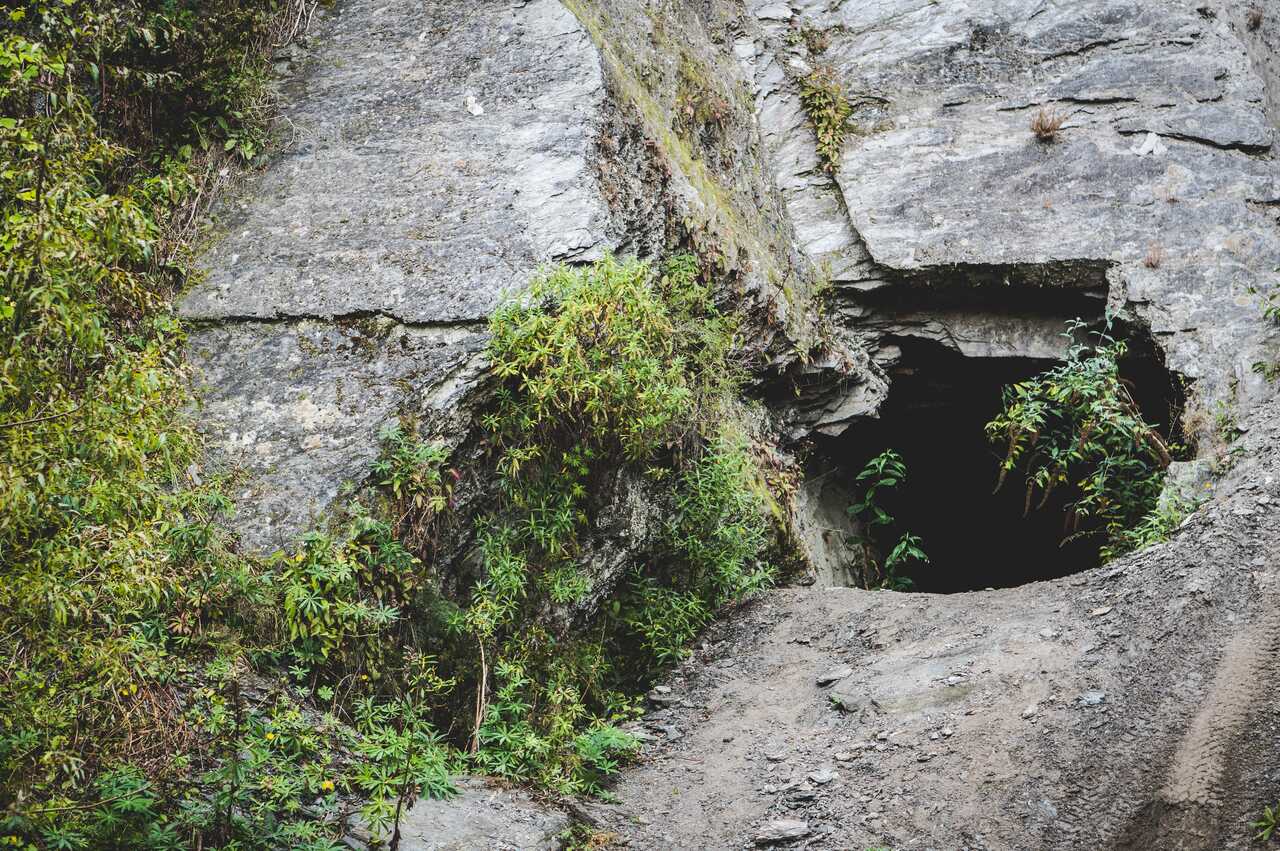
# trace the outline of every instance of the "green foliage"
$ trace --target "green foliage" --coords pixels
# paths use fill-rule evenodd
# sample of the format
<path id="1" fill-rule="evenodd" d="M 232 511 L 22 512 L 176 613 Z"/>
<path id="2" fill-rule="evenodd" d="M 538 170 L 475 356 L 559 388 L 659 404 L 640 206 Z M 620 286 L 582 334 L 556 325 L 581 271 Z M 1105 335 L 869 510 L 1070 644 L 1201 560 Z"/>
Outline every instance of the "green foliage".
<path id="1" fill-rule="evenodd" d="M 861 498 L 847 509 L 850 516 L 858 519 L 863 527 L 862 543 L 868 571 L 863 580 L 866 587 L 876 587 L 902 591 L 909 590 L 913 584 L 912 579 L 900 575 L 899 571 L 914 562 L 925 564 L 930 561 L 923 549 L 923 543 L 919 536 L 904 532 L 885 557 L 881 558 L 877 531 L 893 525 L 896 519 L 881 505 L 880 495 L 901 485 L 906 479 L 907 469 L 902 457 L 894 450 L 888 449 L 869 460 L 854 480 L 861 489 Z"/>
<path id="2" fill-rule="evenodd" d="M 667 535 L 673 549 L 688 567 L 680 583 L 714 608 L 763 588 L 771 579 L 771 568 L 756 561 L 767 543 L 760 499 L 755 490 L 757 474 L 744 438 L 724 427 L 699 458 L 681 473 L 674 494 L 674 513 L 668 522 Z"/>
<path id="3" fill-rule="evenodd" d="M 625 617 L 626 624 L 641 637 L 642 643 L 658 664 L 677 662 L 685 657 L 687 646 L 711 618 L 713 611 L 705 601 L 692 591 L 681 591 L 658 585 L 653 579 L 641 578 L 636 581 Z"/>
<path id="4" fill-rule="evenodd" d="M 687 132 L 700 132 L 722 128 L 730 109 L 728 101 L 714 90 L 708 70 L 688 55 L 680 61 L 675 100 L 676 124 L 681 130 Z"/>
<path id="5" fill-rule="evenodd" d="M 0 836 L 27 848 L 328 848 L 333 844 L 307 806 L 345 786 L 356 791 L 326 742 L 345 734 L 339 721 L 317 725 L 287 696 L 256 707 L 203 686 L 212 678 L 241 677 L 247 656 L 269 665 L 289 643 L 281 629 L 282 593 L 269 569 L 234 555 L 218 525 L 229 504 L 200 464 L 198 441 L 178 412 L 189 403 L 179 363 L 183 337 L 168 304 L 184 277 L 185 237 L 172 223 L 189 219 L 223 150 L 245 161 L 256 157 L 265 138 L 263 87 L 270 48 L 292 35 L 278 22 L 304 20 L 302 2 L 155 0 L 68 3 L 32 0 L 8 5 L 0 47 L 0 488 L 0 625 L 11 660 L 0 672 Z M 394 608 L 381 577 L 405 566 L 385 529 L 361 528 L 353 544 L 305 545 L 303 565 L 283 571 L 290 583 L 323 585 L 330 606 L 312 618 L 301 603 L 291 611 L 299 652 L 367 668 L 367 639 L 351 632 L 352 620 L 367 629 Z"/>
<path id="6" fill-rule="evenodd" d="M 491 323 L 490 357 L 503 382 L 492 410 L 483 420 L 494 444 L 503 504 L 482 526 L 479 540 L 484 572 L 461 619 L 480 656 L 474 760 L 486 771 L 571 792 L 598 791 L 600 782 L 635 745 L 611 725 L 629 714 L 612 659 L 623 658 L 629 671 L 647 673 L 651 665 L 675 659 L 716 607 L 762 586 L 771 574 L 758 560 L 766 538 L 755 472 L 745 443 L 712 426 L 726 411 L 739 377 L 728 359 L 733 330 L 716 309 L 691 257 L 675 256 L 658 275 L 645 263 L 606 258 L 586 268 L 556 268 L 537 279 L 526 295 L 499 308 Z M 546 610 L 573 611 L 593 586 L 581 540 L 590 514 L 600 506 L 619 475 L 670 482 L 671 516 L 662 537 L 670 552 L 662 570 L 641 568 L 599 618 L 599 641 L 569 640 L 538 626 Z M 489 670 L 497 688 L 488 693 Z"/>
<path id="7" fill-rule="evenodd" d="M 1145 421 L 1118 369 L 1127 348 L 1124 343 L 1100 334 L 1095 348 L 1073 343 L 1064 363 L 1028 381 L 1005 388 L 1003 411 L 985 427 L 991 440 L 1006 447 L 997 488 L 1003 485 L 1008 474 L 1023 464 L 1026 492 L 1025 511 L 1044 506 L 1057 488 L 1066 488 L 1070 499 L 1066 507 L 1069 536 L 1106 534 L 1106 558 L 1118 557 L 1145 538 L 1134 530 L 1154 511 L 1163 485 L 1164 471 L 1171 461 L 1170 451 L 1155 427 Z M 1068 325 L 1069 339 L 1084 325 L 1078 321 Z M 1166 521 L 1152 520 L 1147 528 L 1150 533 Z"/>
<path id="8" fill-rule="evenodd" d="M 361 516 L 355 520 L 342 543 L 318 532 L 307 534 L 295 554 L 284 559 L 278 578 L 282 590 L 284 625 L 292 645 L 291 654 L 301 665 L 314 669 L 327 668 L 327 681 L 346 674 L 377 679 L 385 673 L 386 655 L 394 646 L 386 634 L 402 618 L 402 610 L 418 589 L 417 562 L 394 537 L 389 525 Z"/>
<path id="9" fill-rule="evenodd" d="M 423 703 L 409 699 L 385 702 L 366 697 L 357 700 L 354 707 L 355 735 L 349 737 L 348 745 L 356 758 L 352 779 L 353 784 L 367 801 L 360 811 L 364 822 L 375 836 L 385 838 L 394 830 L 397 807 L 419 795 L 436 798 L 449 797 L 457 792 L 449 776 L 460 769 L 460 763 L 429 723 Z"/>
<path id="10" fill-rule="evenodd" d="M 1247 292 L 1260 298 L 1260 308 L 1263 318 L 1272 325 L 1280 325 L 1280 289 L 1274 288 L 1263 290 L 1251 286 Z M 1262 376 L 1269 383 L 1273 383 L 1280 379 L 1280 361 L 1272 360 L 1263 360 L 1252 363 L 1252 371 Z"/>
<path id="11" fill-rule="evenodd" d="M 831 66 L 819 66 L 810 72 L 801 83 L 800 94 L 801 103 L 817 137 L 817 149 L 822 169 L 827 173 L 833 175 L 838 171 L 844 140 L 850 129 L 852 107 L 845 93 L 837 72 Z"/>
<path id="12" fill-rule="evenodd" d="M 1269 841 L 1274 833 L 1280 820 L 1280 805 L 1274 806 L 1265 806 L 1259 819 L 1251 823 L 1250 827 L 1256 831 L 1255 839 L 1262 842 Z"/>
<path id="13" fill-rule="evenodd" d="M 459 475 L 456 470 L 446 468 L 450 453 L 441 441 L 429 442 L 399 423 L 391 423 L 381 432 L 383 452 L 375 463 L 372 472 L 379 485 L 390 492 L 396 517 L 396 526 L 410 548 L 416 551 L 424 551 L 432 544 L 438 519 L 451 503 L 453 486 Z"/>

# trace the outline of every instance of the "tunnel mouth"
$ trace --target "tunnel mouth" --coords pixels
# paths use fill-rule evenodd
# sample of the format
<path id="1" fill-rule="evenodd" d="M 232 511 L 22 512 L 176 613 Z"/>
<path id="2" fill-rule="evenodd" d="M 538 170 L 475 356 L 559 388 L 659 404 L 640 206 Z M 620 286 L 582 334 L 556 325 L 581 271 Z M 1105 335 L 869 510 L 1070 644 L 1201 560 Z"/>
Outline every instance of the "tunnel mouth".
<path id="1" fill-rule="evenodd" d="M 878 558 L 906 533 L 920 538 L 929 563 L 912 562 L 897 573 L 910 581 L 898 590 L 945 593 L 1008 587 L 1066 576 L 1099 566 L 1105 538 L 1101 533 L 1068 539 L 1065 508 L 1079 495 L 1061 487 L 1040 508 L 1027 511 L 1026 491 L 1019 480 L 995 489 L 1004 447 L 990 443 L 983 426 L 1001 411 L 1004 386 L 1031 378 L 1061 362 L 1053 359 L 1025 357 L 967 357 L 937 341 L 905 338 L 889 340 L 902 354 L 888 370 L 891 389 L 877 418 L 856 423 L 840 436 L 818 438 L 810 458 L 809 475 L 842 484 L 832 491 L 843 499 L 859 491 L 854 479 L 867 462 L 885 449 L 894 449 L 904 460 L 908 474 L 898 486 L 882 491 L 876 499 L 894 520 L 876 532 L 874 546 Z M 1166 368 L 1163 356 L 1153 339 L 1140 328 L 1112 330 L 1112 334 L 1128 342 L 1128 351 L 1119 368 L 1147 422 L 1177 443 L 1181 438 L 1178 425 L 1186 394 L 1186 381 Z"/>

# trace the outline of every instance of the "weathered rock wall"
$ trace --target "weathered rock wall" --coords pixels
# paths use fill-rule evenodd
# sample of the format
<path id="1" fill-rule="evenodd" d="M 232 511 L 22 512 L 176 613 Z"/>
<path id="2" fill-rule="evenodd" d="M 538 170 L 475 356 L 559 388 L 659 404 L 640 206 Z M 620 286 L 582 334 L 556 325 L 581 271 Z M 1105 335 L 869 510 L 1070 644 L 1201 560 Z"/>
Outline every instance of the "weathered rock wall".
<path id="1" fill-rule="evenodd" d="M 1244 12 L 1169 2 L 1157 8 L 1107 0 L 1045 8 L 998 2 L 952 4 L 775 2 L 644 3 L 632 0 L 380 6 L 349 0 L 327 17 L 302 70 L 285 84 L 284 149 L 240 200 L 225 205 L 206 280 L 185 299 L 208 433 L 218 455 L 237 470 L 238 528 L 251 548 L 280 547 L 320 519 L 346 485 L 359 485 L 376 454 L 378 428 L 401 412 L 417 416 L 426 431 L 463 441 L 484 375 L 485 321 L 504 294 L 519 291 L 541 263 L 588 261 L 610 250 L 654 257 L 675 246 L 691 249 L 723 275 L 722 301 L 744 317 L 744 348 L 788 438 L 838 433 L 879 410 L 903 340 L 927 340 L 972 357 L 1055 357 L 1064 349 L 1058 331 L 1066 319 L 1122 312 L 1149 326 L 1170 367 L 1191 380 L 1200 409 L 1246 411 L 1269 391 L 1251 365 L 1276 357 L 1275 330 L 1260 322 L 1255 288 L 1266 288 L 1280 259 L 1280 184 L 1271 160 L 1274 39 L 1267 27 L 1250 28 Z M 835 178 L 822 170 L 799 94 L 802 77 L 821 65 L 835 70 L 855 108 Z M 1066 119 L 1053 143 L 1034 139 L 1029 118 L 1044 107 Z M 844 555 L 811 551 L 814 565 Z"/>
<path id="2" fill-rule="evenodd" d="M 1274 21 L 1252 28 L 1241 5 L 1093 0 L 1065 3 L 893 0 L 481 0 L 473 3 L 340 1 L 316 31 L 313 50 L 285 88 L 284 151 L 219 216 L 220 237 L 205 261 L 210 274 L 183 302 L 211 448 L 236 471 L 237 527 L 250 548 L 280 547 L 321 519 L 347 483 L 361 483 L 376 455 L 379 427 L 406 411 L 431 435 L 463 443 L 484 390 L 486 318 L 505 293 L 520 291 L 541 263 L 590 261 L 609 250 L 651 256 L 686 247 L 722 273 L 721 301 L 743 317 L 743 347 L 779 432 L 792 441 L 841 432 L 880 409 L 902 341 L 927 339 L 970 357 L 1052 357 L 1062 350 L 1055 332 L 1071 316 L 1123 313 L 1149 327 L 1170 368 L 1192 380 L 1197 407 L 1235 420 L 1246 432 L 1229 481 L 1237 502 L 1204 510 L 1189 528 L 1201 539 L 1249 537 L 1211 552 L 1248 560 L 1237 575 L 1200 562 L 1183 577 L 1174 561 L 1196 556 L 1191 542 L 1149 556 L 1161 578 L 1190 582 L 1179 602 L 1207 641 L 1204 654 L 1159 656 L 1204 687 L 1235 620 L 1253 617 L 1260 552 L 1275 545 L 1270 526 L 1234 512 L 1271 510 L 1248 495 L 1272 485 L 1268 445 L 1277 430 L 1274 391 L 1251 367 L 1280 357 L 1280 341 L 1251 290 L 1273 287 L 1280 260 L 1280 173 L 1273 156 L 1280 94 Z M 1136 762 L 1110 773 L 1137 791 L 1107 800 L 1073 785 L 1060 808 L 1073 837 L 1120 842 L 1158 790 Z M 821 170 L 798 81 L 817 66 L 831 66 L 852 97 L 854 125 L 833 178 Z M 812 481 L 795 502 L 797 540 L 826 579 L 835 579 L 850 557 L 829 497 Z M 1172 765 L 1193 697 L 1173 697 L 1167 711 L 1138 731 L 1160 772 Z M 1146 701 L 1170 686 L 1128 658 L 1108 675 Z M 625 563 L 630 530 L 605 524 L 596 556 L 608 572 Z M 1037 142 L 1028 125 L 1041 108 L 1065 118 L 1054 142 Z M 618 517 L 643 525 L 645 494 L 620 492 Z M 1059 759 L 1036 749 L 1054 772 L 1086 765 L 1090 754 L 1078 749 Z M 1017 816 L 1041 837 L 1055 829 L 1049 810 Z M 1248 768 L 1250 790 L 1266 785 L 1265 770 Z M 1034 784 L 1007 789 L 1002 802 L 1032 794 Z M 1238 752 L 1243 720 L 1220 751 Z M 1158 591 L 1125 585 L 1136 604 Z M 1228 806 L 1254 806 L 1242 792 Z"/>
<path id="3" fill-rule="evenodd" d="M 748 87 L 725 40 L 734 20 L 723 5 L 700 11 L 617 2 L 418 3 L 387 6 L 354 0 L 339 4 L 322 24 L 300 73 L 284 85 L 283 151 L 219 216 L 220 237 L 204 260 L 210 274 L 183 300 L 182 313 L 194 326 L 190 352 L 204 400 L 202 418 L 216 454 L 239 472 L 237 525 L 246 544 L 259 550 L 282 546 L 320 518 L 346 484 L 360 484 L 377 452 L 377 430 L 402 411 L 424 419 L 424 430 L 461 440 L 482 374 L 486 319 L 503 297 L 519 291 L 542 264 L 589 261 L 610 250 L 654 257 L 674 248 L 689 248 L 724 276 L 723 303 L 744 316 L 744 356 L 774 376 L 818 350 L 813 268 L 796 248 L 782 203 L 766 170 Z M 856 377 L 868 369 L 865 355 L 827 352 L 829 366 Z"/>

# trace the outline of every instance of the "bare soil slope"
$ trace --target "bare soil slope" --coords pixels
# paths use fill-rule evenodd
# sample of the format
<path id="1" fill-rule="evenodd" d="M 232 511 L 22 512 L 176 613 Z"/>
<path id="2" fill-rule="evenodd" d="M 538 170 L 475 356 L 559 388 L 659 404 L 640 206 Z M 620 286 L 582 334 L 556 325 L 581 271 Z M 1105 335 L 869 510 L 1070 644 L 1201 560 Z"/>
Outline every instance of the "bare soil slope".
<path id="1" fill-rule="evenodd" d="M 942 596 L 814 587 L 779 589 L 722 622 L 660 692 L 642 728 L 653 737 L 641 765 L 626 773 L 616 789 L 620 805 L 589 807 L 587 815 L 633 848 L 740 848 L 763 842 L 779 820 L 793 820 L 794 848 L 1065 849 L 1231 849 L 1251 846 L 1248 823 L 1277 792 L 1275 692 L 1280 631 L 1273 552 L 1280 488 L 1268 439 L 1253 433 L 1245 440 L 1249 457 L 1171 542 L 1088 574 L 1011 589 Z"/>

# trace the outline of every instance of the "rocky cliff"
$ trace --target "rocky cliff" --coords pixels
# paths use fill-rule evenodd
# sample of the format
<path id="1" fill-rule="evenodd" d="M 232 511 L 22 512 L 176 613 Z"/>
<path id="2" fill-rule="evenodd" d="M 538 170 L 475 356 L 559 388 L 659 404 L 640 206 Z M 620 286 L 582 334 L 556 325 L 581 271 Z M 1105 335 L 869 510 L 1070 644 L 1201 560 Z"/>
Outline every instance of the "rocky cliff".
<path id="1" fill-rule="evenodd" d="M 1223 473 L 1215 496 L 1170 544 L 1067 581 L 952 598 L 824 597 L 821 629 L 864 673 L 859 700 L 879 700 L 877 712 L 831 719 L 807 679 L 771 725 L 797 730 L 836 725 L 860 742 L 961 727 L 971 745 L 961 766 L 899 752 L 851 791 L 797 777 L 755 785 L 727 762 L 689 787 L 712 828 L 692 834 L 693 811 L 656 830 L 622 821 L 644 847 L 737 847 L 770 815 L 811 809 L 810 847 L 924 843 L 927 847 L 1245 847 L 1248 814 L 1276 792 L 1266 699 L 1275 685 L 1272 550 L 1278 534 L 1275 388 L 1252 366 L 1276 361 L 1280 337 L 1258 305 L 1280 266 L 1280 174 L 1271 151 L 1280 117 L 1274 20 L 1225 3 L 780 0 L 485 0 L 469 3 L 340 0 L 319 25 L 311 50 L 288 57 L 281 154 L 221 212 L 205 279 L 184 300 L 206 431 L 218 457 L 236 472 L 237 528 L 248 548 L 284 547 L 368 476 L 384 423 L 411 413 L 425 433 L 464 443 L 486 389 L 486 320 L 504 297 L 522 291 L 540 265 L 686 248 L 720 276 L 719 302 L 741 317 L 750 394 L 768 407 L 770 451 L 790 460 L 812 442 L 850 434 L 877 417 L 922 342 L 971 363 L 1059 358 L 1064 320 L 1113 318 L 1140 333 L 1190 398 L 1187 434 Z M 842 536 L 822 533 L 843 521 L 816 476 L 784 504 L 809 571 L 834 581 L 848 558 Z M 840 82 L 851 112 L 836 160 L 823 163 L 802 93 L 817 70 Z M 1028 726 L 1027 703 L 1072 711 L 1077 692 L 1107 694 L 1098 725 Z M 1001 687 L 886 709 L 886 692 L 928 691 L 997 669 Z M 1043 624 L 1066 649 L 1023 653 L 1012 639 Z M 898 631 L 900 638 L 862 647 L 851 619 Z M 711 715 L 768 698 L 738 691 L 703 704 Z M 914 783 L 930 790 L 934 808 L 895 810 Z M 772 673 L 776 647 L 763 641 L 738 651 Z M 655 802 L 624 782 L 623 802 L 641 817 Z M 869 821 L 859 787 L 895 804 Z M 812 592 L 786 592 L 772 605 L 800 612 Z M 1057 124 L 1051 139 L 1038 139 L 1029 126 L 1042 113 Z M 1223 456 L 1221 423 L 1245 437 Z M 1102 607 L 1111 613 L 1104 630 L 1088 619 Z M 1008 752 L 993 744 L 1004 736 L 1022 737 Z M 723 747 L 722 760 L 753 755 Z M 699 799 L 698 783 L 720 785 Z"/>

